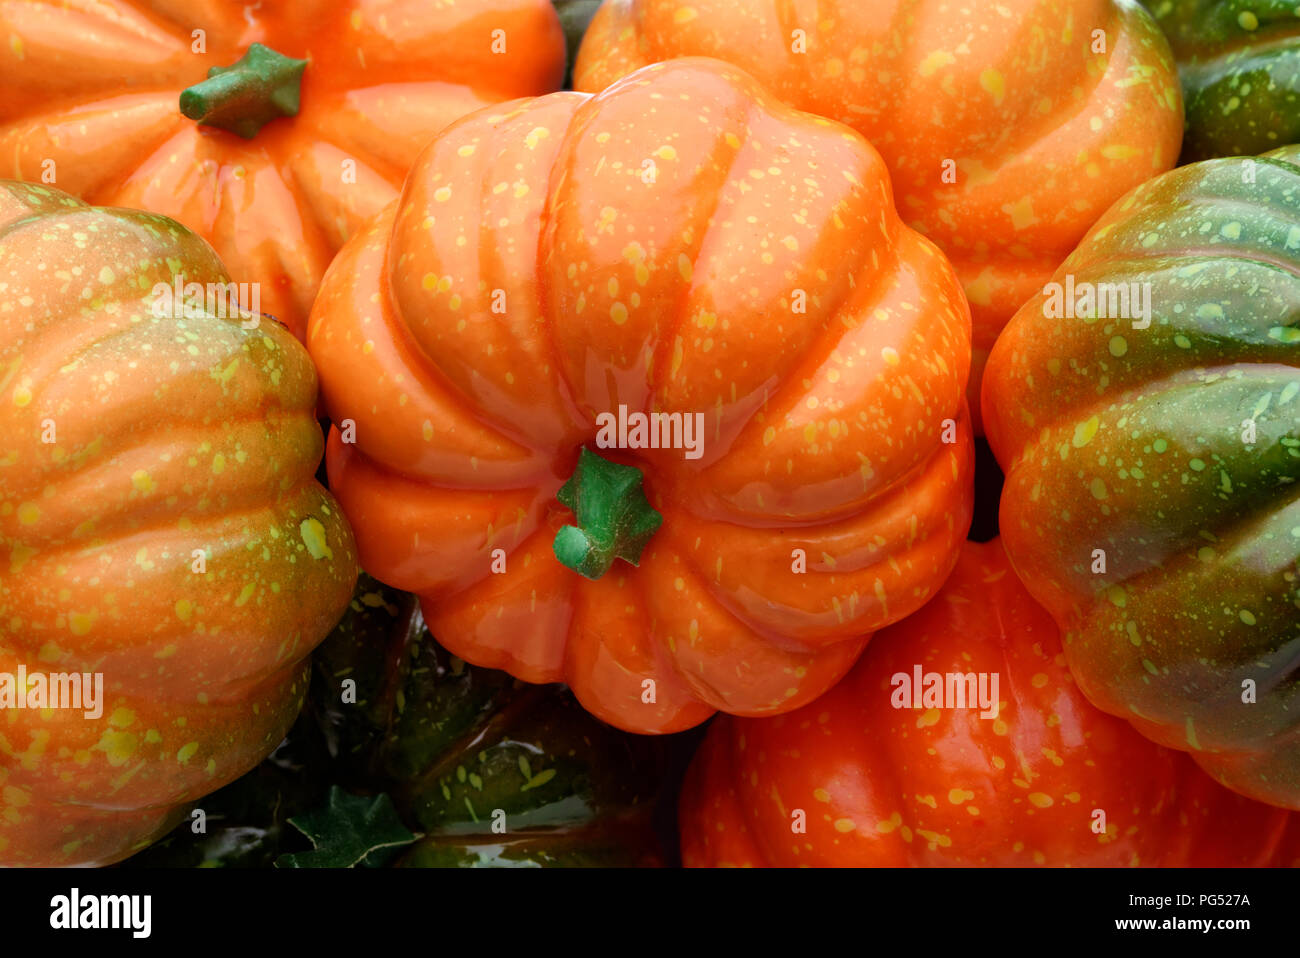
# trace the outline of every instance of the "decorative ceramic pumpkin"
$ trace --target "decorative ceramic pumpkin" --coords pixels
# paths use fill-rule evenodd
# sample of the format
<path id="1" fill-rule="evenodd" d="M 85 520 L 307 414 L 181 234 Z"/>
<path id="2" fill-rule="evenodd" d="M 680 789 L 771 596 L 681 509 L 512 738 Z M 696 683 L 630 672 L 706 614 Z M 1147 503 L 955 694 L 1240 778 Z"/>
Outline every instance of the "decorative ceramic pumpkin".
<path id="1" fill-rule="evenodd" d="M 698 724 L 715 710 L 758 715 L 790 710 L 820 695 L 850 667 L 872 631 L 918 608 L 946 576 L 971 521 L 971 433 L 963 407 L 970 324 L 961 288 L 943 255 L 897 219 L 884 166 L 867 142 L 846 127 L 783 107 L 743 73 L 718 61 L 695 59 L 647 68 L 595 97 L 567 92 L 475 114 L 440 133 L 418 160 L 401 198 L 345 247 L 327 275 L 308 332 L 333 429 L 327 453 L 331 484 L 357 530 L 363 566 L 380 580 L 420 594 L 433 633 L 457 656 L 535 682 L 564 681 L 597 717 L 631 731 L 670 732 Z"/>
<path id="2" fill-rule="evenodd" d="M 173 217 L 211 242 L 237 281 L 260 283 L 260 306 L 301 336 L 319 281 L 335 252 L 362 222 L 394 198 L 418 150 L 445 124 L 484 105 L 558 89 L 564 73 L 565 41 L 557 15 L 547 0 L 470 0 L 412 3 L 395 0 L 260 0 L 259 4 L 179 2 L 175 0 L 108 0 L 94 4 L 9 3 L 0 16 L 0 175 L 52 184 L 96 204 L 146 209 Z"/>
<path id="3" fill-rule="evenodd" d="M 1292 0 L 1142 0 L 1166 33 L 1179 66 L 1186 106 L 1186 129 L 1182 155 L 1185 163 L 1221 156 L 1257 154 L 1300 141 L 1300 7 Z"/>
<path id="4" fill-rule="evenodd" d="M 983 407 L 992 447 L 1007 476 L 1001 500 L 1001 528 L 1007 552 L 1021 579 L 1061 626 L 1071 667 L 1088 698 L 1162 744 L 1186 750 L 1213 776 L 1248 796 L 1300 809 L 1300 716 L 1296 666 L 1300 635 L 1300 479 L 1300 145 L 1252 158 L 1212 160 L 1178 169 L 1137 189 L 1107 213 L 1062 266 L 1054 288 L 1028 302 L 1008 326 L 989 363 Z"/>
<path id="5" fill-rule="evenodd" d="M 325 805 L 331 783 L 389 796 L 402 821 L 420 839 L 390 850 L 382 863 L 403 866 L 469 866 L 644 865 L 662 862 L 654 821 L 665 767 L 663 740 L 626 735 L 592 719 L 560 686 L 529 686 L 501 672 L 471 666 L 440 649 L 425 626 L 416 596 L 385 587 L 364 575 L 347 613 L 317 651 L 309 706 L 283 746 L 256 771 L 202 802 L 210 823 L 206 835 L 194 836 L 186 826 L 130 862 L 135 865 L 265 866 L 294 849 L 295 831 L 286 820 L 302 821 Z M 337 854 L 331 844 L 354 837 L 342 828 L 326 827 L 318 853 Z M 295 856 L 299 864 L 317 864 L 311 853 Z"/>
<path id="6" fill-rule="evenodd" d="M 970 301 L 974 323 L 971 405 L 977 408 L 983 364 L 998 332 L 1019 306 L 1040 288 L 1096 218 L 1127 189 L 1173 166 L 1178 155 L 1182 106 L 1169 48 L 1148 15 L 1132 0 L 1016 0 L 955 6 L 945 0 L 838 0 L 793 6 L 769 0 L 612 0 L 602 6 L 586 34 L 575 70 L 575 88 L 593 93 L 644 64 L 681 56 L 715 56 L 737 64 L 794 107 L 841 121 L 862 133 L 885 158 L 903 220 L 938 244 L 954 263 Z"/>
<path id="7" fill-rule="evenodd" d="M 214 316 L 199 305 L 158 316 L 156 287 L 184 281 L 225 285 L 230 279 L 208 244 L 169 218 L 135 211 L 91 208 L 71 196 L 34 184 L 0 182 L 0 730 L 0 865 L 102 864 L 123 857 L 168 829 L 188 802 L 243 774 L 278 745 L 307 693 L 307 656 L 345 609 L 357 573 L 354 540 L 335 501 L 313 478 L 324 442 L 314 415 L 316 376 L 305 349 L 283 328 L 266 319 Z"/>
<path id="8" fill-rule="evenodd" d="M 953 574 L 934 599 L 914 615 L 878 634 L 854 670 L 823 698 L 791 714 L 763 720 L 718 718 L 689 770 L 680 805 L 685 865 L 864 866 L 1234 866 L 1292 864 L 1293 815 L 1224 790 L 1179 752 L 1159 747 L 1087 701 L 1071 679 L 1054 622 L 1017 581 L 997 540 L 986 544 L 967 543 Z M 952 698 L 926 703 L 928 677 L 913 685 L 915 673 L 939 676 L 947 689 L 947 674 L 976 677 L 975 690 L 963 708 Z M 996 714 L 980 707 L 997 700 Z"/>

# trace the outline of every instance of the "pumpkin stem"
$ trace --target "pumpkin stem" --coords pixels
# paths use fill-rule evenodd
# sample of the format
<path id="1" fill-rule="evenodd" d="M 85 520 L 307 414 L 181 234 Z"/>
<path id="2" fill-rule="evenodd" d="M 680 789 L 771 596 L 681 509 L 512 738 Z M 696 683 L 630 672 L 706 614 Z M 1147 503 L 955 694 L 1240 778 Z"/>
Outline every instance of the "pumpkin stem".
<path id="1" fill-rule="evenodd" d="M 182 114 L 198 123 L 223 129 L 251 140 L 266 123 L 280 116 L 295 116 L 299 111 L 301 79 L 307 60 L 289 58 L 260 43 L 253 43 L 242 58 L 230 66 L 215 66 L 208 71 L 208 79 L 181 91 L 179 104 Z"/>
<path id="2" fill-rule="evenodd" d="M 589 579 L 598 579 L 609 570 L 616 558 L 621 558 L 634 566 L 638 564 L 642 551 L 663 522 L 663 516 L 649 505 L 642 487 L 642 475 L 639 469 L 611 462 L 583 447 L 573 474 L 557 493 L 557 499 L 574 513 L 578 524 L 565 526 L 556 535 L 553 546 L 556 557 L 561 563 Z"/>

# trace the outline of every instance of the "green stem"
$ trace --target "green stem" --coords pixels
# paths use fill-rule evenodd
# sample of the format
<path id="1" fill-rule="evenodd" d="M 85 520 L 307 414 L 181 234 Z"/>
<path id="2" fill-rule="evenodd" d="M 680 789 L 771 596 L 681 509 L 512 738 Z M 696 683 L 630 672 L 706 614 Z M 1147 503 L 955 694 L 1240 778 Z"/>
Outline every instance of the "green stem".
<path id="1" fill-rule="evenodd" d="M 556 557 L 561 563 L 589 579 L 598 579 L 607 572 L 617 557 L 636 567 L 643 550 L 663 521 L 662 515 L 650 506 L 644 494 L 640 469 L 611 462 L 583 447 L 574 473 L 557 493 L 557 499 L 574 513 L 578 525 L 564 526 L 556 535 L 553 546 Z"/>
<path id="2" fill-rule="evenodd" d="M 254 43 L 240 60 L 227 67 L 211 67 L 207 80 L 186 89 L 180 94 L 180 109 L 183 115 L 201 124 L 220 128 L 251 140 L 266 123 L 278 117 L 297 115 L 300 104 L 300 88 L 303 71 L 308 61 L 289 58 L 259 43 Z"/>

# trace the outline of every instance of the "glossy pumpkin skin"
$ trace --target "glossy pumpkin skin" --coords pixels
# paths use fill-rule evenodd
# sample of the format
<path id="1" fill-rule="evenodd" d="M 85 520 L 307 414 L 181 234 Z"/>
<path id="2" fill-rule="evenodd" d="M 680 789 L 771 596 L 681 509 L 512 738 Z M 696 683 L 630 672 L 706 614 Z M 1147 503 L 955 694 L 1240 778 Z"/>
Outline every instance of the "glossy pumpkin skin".
<path id="1" fill-rule="evenodd" d="M 565 681 L 596 716 L 627 731 L 668 732 L 696 725 L 714 711 L 771 715 L 816 698 L 848 669 L 872 631 L 917 608 L 947 575 L 971 516 L 971 439 L 962 403 L 969 352 L 967 309 L 952 269 L 932 245 L 898 221 L 879 156 L 852 130 L 782 107 L 739 70 L 699 58 L 649 68 L 595 97 L 565 92 L 474 115 L 444 131 L 417 161 L 402 198 L 341 251 L 313 311 L 308 338 L 332 421 L 355 424 L 354 444 L 333 430 L 327 453 L 331 484 L 358 531 L 363 567 L 383 581 L 419 593 L 438 640 L 467 661 L 506 670 L 529 682 Z M 642 470 L 645 494 L 664 519 L 635 566 L 621 560 L 594 582 L 557 562 L 551 543 L 574 516 L 555 500 L 584 447 Z M 627 409 L 706 414 L 702 459 L 686 459 L 682 449 L 594 449 L 596 414 Z M 791 572 L 794 549 L 806 552 L 807 573 Z M 494 548 L 508 555 L 505 573 L 491 572 Z M 796 289 L 806 294 L 806 312 L 795 312 Z M 506 312 L 491 312 L 497 289 Z"/>
<path id="2" fill-rule="evenodd" d="M 313 656 L 314 675 L 307 707 L 283 745 L 253 772 L 200 803 L 207 815 L 208 833 L 196 837 L 186 825 L 128 862 L 137 867 L 269 867 L 283 853 L 311 847 L 288 821 L 324 805 L 332 783 L 358 793 L 385 793 L 418 842 L 388 853 L 386 864 L 405 867 L 647 866 L 663 860 L 654 820 L 664 780 L 665 752 L 663 740 L 626 735 L 590 718 L 561 686 L 528 686 L 503 673 L 469 665 L 438 646 L 425 625 L 416 596 L 386 587 L 363 574 L 348 610 Z M 506 813 L 504 834 L 491 832 L 491 812 L 498 807 Z M 344 680 L 356 683 L 344 702 Z"/>
<path id="3" fill-rule="evenodd" d="M 1300 141 L 1300 14 L 1294 0 L 1142 0 L 1167 35 L 1180 69 L 1186 108 L 1186 130 L 1183 146 L 1183 163 L 1223 156 L 1254 155 Z"/>
<path id="4" fill-rule="evenodd" d="M 204 831 L 196 834 L 192 815 L 167 834 L 117 866 L 123 868 L 271 868 L 282 853 L 311 850 L 311 844 L 288 820 L 327 803 L 330 757 L 309 713 L 305 709 L 278 747 L 250 772 L 194 804 L 204 815 Z"/>
<path id="5" fill-rule="evenodd" d="M 1110 210 L 1061 268 L 1078 282 L 1150 282 L 1153 320 L 1144 331 L 1128 320 L 1047 319 L 1042 296 L 1025 304 L 992 353 L 984 388 L 985 419 L 993 449 L 1006 474 L 1000 514 L 1005 547 L 1018 573 L 1063 629 L 1069 663 L 1088 698 L 1162 744 L 1186 750 L 1220 781 L 1248 796 L 1300 809 L 1300 720 L 1296 660 L 1300 621 L 1300 318 L 1300 146 L 1250 159 L 1221 159 L 1185 167 L 1144 185 Z M 1253 682 L 1255 703 L 1243 702 Z"/>
<path id="6" fill-rule="evenodd" d="M 932 601 L 906 620 L 879 633 L 853 671 L 823 698 L 796 712 L 768 720 L 719 718 L 691 766 L 680 801 L 683 861 L 688 866 L 1247 866 L 1293 864 L 1291 814 L 1241 797 L 1219 786 L 1183 754 L 1159 747 L 1088 702 L 1072 680 L 1052 618 L 1024 591 L 997 541 L 967 544 L 952 576 Z M 916 664 L 928 672 L 998 673 L 999 716 L 982 719 L 979 709 L 893 709 L 893 674 L 911 675 Z M 806 834 L 792 833 L 795 809 L 806 812 Z M 1105 812 L 1105 834 L 1093 830 L 1096 809 Z"/>
<path id="7" fill-rule="evenodd" d="M 244 773 L 278 745 L 307 692 L 307 656 L 344 609 L 358 571 L 352 534 L 332 497 L 313 478 L 324 444 L 313 413 L 317 381 L 307 353 L 287 330 L 267 320 L 245 330 L 239 318 L 153 316 L 151 290 L 181 271 L 186 281 L 224 283 L 229 278 L 208 244 L 168 218 L 135 211 L 92 208 L 65 194 L 36 185 L 0 182 L 0 281 L 6 293 L 0 329 L 0 673 L 101 672 L 104 684 L 103 716 L 87 720 L 82 711 L 6 709 L 0 718 L 0 865 L 100 864 L 123 857 L 171 827 L 183 805 Z M 203 554 L 204 572 L 195 572 L 195 549 Z"/>
<path id="8" fill-rule="evenodd" d="M 1000 329 L 1020 305 L 1038 290 L 1098 216 L 1129 188 L 1173 166 L 1178 155 L 1182 106 L 1167 43 L 1135 0 L 1020 0 L 955 8 L 942 0 L 839 0 L 795 7 L 774 0 L 624 0 L 604 3 L 586 34 L 575 69 L 575 89 L 594 92 L 645 64 L 680 56 L 715 56 L 737 64 L 792 106 L 846 123 L 862 133 L 885 158 L 903 220 L 939 245 L 955 265 L 970 301 L 974 324 L 970 400 L 976 410 L 984 361 Z M 1107 54 L 1091 52 L 1093 30 L 1105 31 Z M 792 53 L 800 29 L 806 52 Z"/>
<path id="9" fill-rule="evenodd" d="M 416 597 L 365 578 L 346 616 L 316 654 L 311 709 L 337 761 L 338 778 L 360 788 L 387 791 L 407 826 L 424 837 L 396 860 L 401 867 L 584 865 L 648 865 L 662 861 L 652 820 L 666 762 L 660 741 L 622 734 L 592 719 L 561 686 L 529 686 L 502 672 L 470 666 L 438 645 L 427 628 Z M 342 681 L 356 681 L 356 705 L 342 702 Z M 492 832 L 492 814 L 498 808 L 505 813 L 506 833 Z"/>
<path id="10" fill-rule="evenodd" d="M 53 160 L 56 186 L 96 204 L 133 207 L 170 215 L 213 244 L 237 282 L 260 282 L 260 306 L 300 336 L 320 280 L 333 255 L 363 222 L 394 198 L 417 151 L 445 124 L 484 105 L 558 89 L 564 74 L 565 41 L 558 18 L 548 0 L 452 0 L 425 4 L 382 0 L 263 0 L 258 5 L 192 0 L 107 0 L 96 4 L 11 4 L 0 15 L 0 153 L 0 175 L 39 183 Z M 204 80 L 210 67 L 235 64 L 255 42 L 289 57 L 310 60 L 302 75 L 300 111 L 268 123 L 251 139 L 189 120 L 178 108 L 181 91 Z M 504 30 L 505 53 L 493 53 L 494 30 Z M 195 53 L 195 30 L 202 30 L 206 49 Z"/>

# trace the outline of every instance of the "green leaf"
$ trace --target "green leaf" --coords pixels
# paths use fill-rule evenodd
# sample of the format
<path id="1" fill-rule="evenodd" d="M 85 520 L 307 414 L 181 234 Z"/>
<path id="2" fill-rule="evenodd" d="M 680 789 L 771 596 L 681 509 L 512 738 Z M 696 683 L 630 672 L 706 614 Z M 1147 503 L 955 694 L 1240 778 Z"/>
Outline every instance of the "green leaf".
<path id="1" fill-rule="evenodd" d="M 381 865 L 389 857 L 385 852 L 413 843 L 417 838 L 401 822 L 387 793 L 371 797 L 355 796 L 333 785 L 325 806 L 290 819 L 290 823 L 307 837 L 315 847 L 312 851 L 282 855 L 275 861 L 276 867 L 297 868 L 331 868 Z"/>

